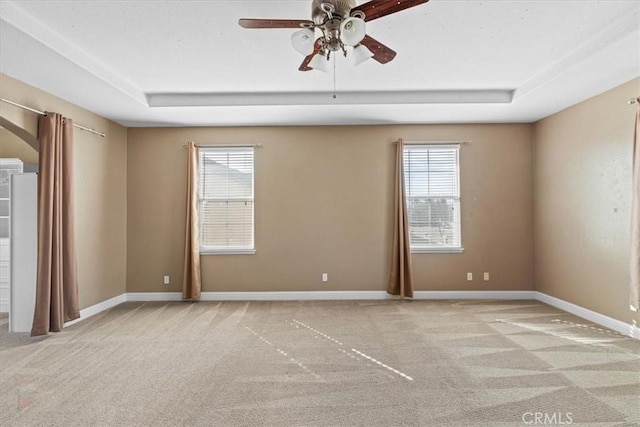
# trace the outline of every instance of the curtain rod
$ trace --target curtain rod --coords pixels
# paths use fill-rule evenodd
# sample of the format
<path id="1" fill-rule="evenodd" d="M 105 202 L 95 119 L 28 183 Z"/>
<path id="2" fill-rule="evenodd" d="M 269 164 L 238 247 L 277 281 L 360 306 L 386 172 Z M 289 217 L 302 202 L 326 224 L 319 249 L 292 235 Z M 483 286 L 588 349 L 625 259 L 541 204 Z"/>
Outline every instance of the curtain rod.
<path id="1" fill-rule="evenodd" d="M 42 116 L 46 116 L 46 112 L 40 111 L 20 104 L 0 97 L 0 101 L 10 104 L 28 111 L 38 114 Z M 74 123 L 73 126 L 79 129 L 98 135 L 104 138 L 105 134 L 102 132 L 97 131 L 93 129 L 82 126 Z"/>
<path id="2" fill-rule="evenodd" d="M 636 97 L 638 98 L 631 98 L 628 102 L 629 106 L 630 105 L 637 103 L 640 103 L 640 97 Z"/>
<path id="3" fill-rule="evenodd" d="M 196 144 L 195 146 L 199 148 L 228 148 L 226 147 L 233 148 L 244 148 L 242 147 L 249 148 L 251 147 L 256 148 L 261 148 L 263 144 L 241 144 L 237 145 L 231 144 Z M 183 148 L 187 148 L 187 144 L 183 144 Z"/>

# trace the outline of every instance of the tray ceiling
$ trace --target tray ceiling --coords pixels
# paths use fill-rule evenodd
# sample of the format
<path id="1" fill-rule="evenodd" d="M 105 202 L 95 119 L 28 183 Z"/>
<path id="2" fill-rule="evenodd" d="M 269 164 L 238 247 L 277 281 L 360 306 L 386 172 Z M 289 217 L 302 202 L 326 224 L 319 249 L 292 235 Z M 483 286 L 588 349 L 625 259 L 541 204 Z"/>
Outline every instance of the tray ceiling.
<path id="1" fill-rule="evenodd" d="M 423 5 L 367 23 L 367 33 L 399 52 L 395 60 L 384 66 L 372 60 L 354 68 L 339 56 L 335 62 L 335 73 L 303 72 L 296 70 L 303 58 L 290 46 L 291 29 L 243 30 L 236 21 L 242 17 L 307 19 L 310 15 L 310 0 L 279 1 L 33 1 L 23 2 L 3 0 L 0 4 L 0 71 L 126 126 L 206 126 L 509 122 L 533 122 L 640 75 L 640 1 L 431 1 Z"/>

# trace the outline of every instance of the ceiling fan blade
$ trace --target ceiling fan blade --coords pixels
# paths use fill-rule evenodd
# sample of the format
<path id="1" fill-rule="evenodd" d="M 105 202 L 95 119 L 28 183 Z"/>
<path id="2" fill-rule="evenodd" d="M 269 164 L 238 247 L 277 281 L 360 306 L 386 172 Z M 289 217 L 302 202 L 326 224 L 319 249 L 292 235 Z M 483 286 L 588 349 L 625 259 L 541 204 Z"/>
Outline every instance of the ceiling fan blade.
<path id="1" fill-rule="evenodd" d="M 312 59 L 315 54 L 311 54 L 305 58 L 299 68 L 299 71 L 310 71 L 314 69 L 310 67 L 309 68 L 309 63 L 310 63 Z"/>
<path id="2" fill-rule="evenodd" d="M 313 68 L 309 66 L 309 64 L 315 55 L 319 53 L 322 48 L 322 44 L 320 40 L 321 39 L 317 39 L 314 44 L 314 49 L 313 53 L 305 57 L 299 68 L 299 71 L 309 71 L 313 70 Z"/>
<path id="3" fill-rule="evenodd" d="M 367 35 L 360 43 L 365 46 L 374 54 L 373 59 L 377 61 L 382 64 L 385 64 L 393 60 L 397 54 L 395 51 L 384 45 L 371 37 Z"/>
<path id="4" fill-rule="evenodd" d="M 426 3 L 430 0 L 372 0 L 354 8 L 351 11 L 351 15 L 355 11 L 362 11 L 365 15 L 364 21 L 370 21 L 376 19 L 422 4 Z"/>
<path id="5" fill-rule="evenodd" d="M 240 19 L 238 22 L 241 27 L 249 29 L 272 29 L 285 28 L 301 28 L 305 27 L 310 28 L 314 28 L 314 22 L 307 20 L 297 20 L 275 19 Z"/>

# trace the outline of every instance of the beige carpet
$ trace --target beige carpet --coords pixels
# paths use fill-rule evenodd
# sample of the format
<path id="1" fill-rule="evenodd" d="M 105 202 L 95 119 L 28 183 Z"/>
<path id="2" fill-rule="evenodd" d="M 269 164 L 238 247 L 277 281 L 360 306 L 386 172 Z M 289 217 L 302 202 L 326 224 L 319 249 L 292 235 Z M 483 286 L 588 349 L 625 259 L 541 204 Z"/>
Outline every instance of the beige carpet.
<path id="1" fill-rule="evenodd" d="M 557 425 L 640 426 L 640 343 L 535 301 L 372 301 L 308 302 L 126 303 L 43 339 L 7 333 L 6 317 L 0 321 L 0 426 L 166 426 L 195 425 L 212 426 L 245 425 L 289 426 L 494 425 L 498 426 Z"/>

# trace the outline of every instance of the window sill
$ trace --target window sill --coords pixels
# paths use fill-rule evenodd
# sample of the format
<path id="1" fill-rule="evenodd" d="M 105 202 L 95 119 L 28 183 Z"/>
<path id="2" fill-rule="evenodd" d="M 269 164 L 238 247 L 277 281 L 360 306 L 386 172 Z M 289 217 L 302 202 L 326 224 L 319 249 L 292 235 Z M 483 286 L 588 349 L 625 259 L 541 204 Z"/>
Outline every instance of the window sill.
<path id="1" fill-rule="evenodd" d="M 207 249 L 205 250 L 201 249 L 199 253 L 202 255 L 252 255 L 256 253 L 255 249 Z"/>
<path id="2" fill-rule="evenodd" d="M 464 252 L 464 248 L 460 247 L 444 247 L 440 248 L 415 248 L 411 249 L 411 253 L 462 253 Z"/>

